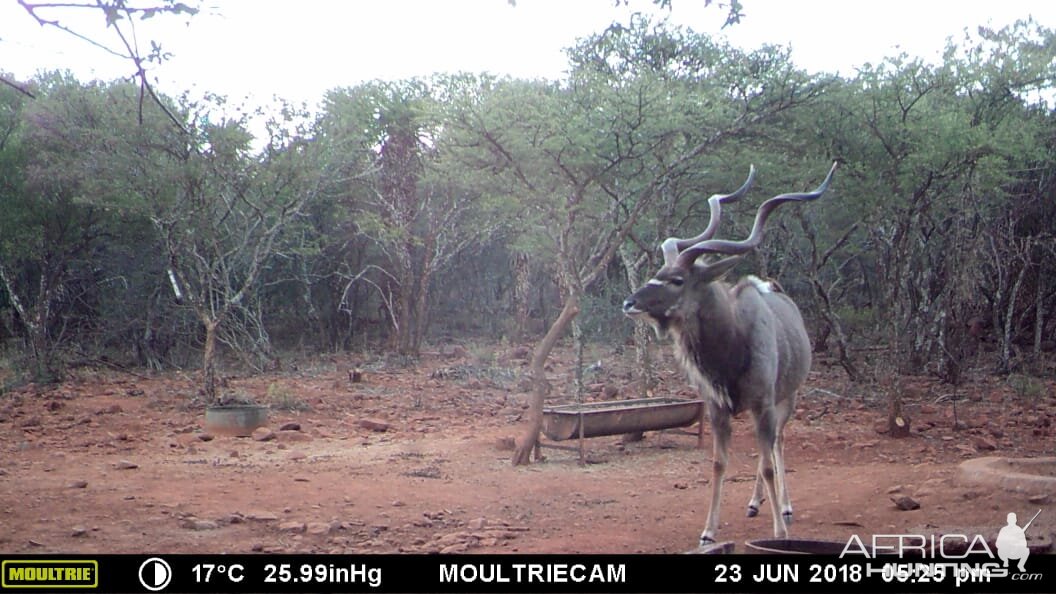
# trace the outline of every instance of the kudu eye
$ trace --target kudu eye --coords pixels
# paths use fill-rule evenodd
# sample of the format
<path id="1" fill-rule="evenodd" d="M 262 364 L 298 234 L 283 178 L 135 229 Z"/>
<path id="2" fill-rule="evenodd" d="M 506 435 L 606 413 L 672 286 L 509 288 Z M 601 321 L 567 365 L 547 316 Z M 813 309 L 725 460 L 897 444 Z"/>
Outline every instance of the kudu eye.
<path id="1" fill-rule="evenodd" d="M 683 285 L 685 280 L 681 277 L 671 277 L 668 282 L 673 285 L 677 287 L 679 287 Z"/>

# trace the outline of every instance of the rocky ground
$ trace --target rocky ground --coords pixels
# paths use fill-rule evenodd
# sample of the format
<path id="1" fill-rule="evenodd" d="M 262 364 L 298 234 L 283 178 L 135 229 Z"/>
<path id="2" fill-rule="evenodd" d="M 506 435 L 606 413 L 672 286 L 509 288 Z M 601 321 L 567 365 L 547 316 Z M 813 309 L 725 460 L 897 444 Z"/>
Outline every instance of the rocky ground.
<path id="1" fill-rule="evenodd" d="M 203 410 L 192 375 L 81 368 L 59 386 L 23 386 L 0 395 L 0 551 L 12 553 L 94 552 L 225 553 L 265 552 L 356 553 L 432 552 L 667 553 L 692 549 L 705 522 L 711 473 L 710 438 L 702 451 L 691 434 L 650 432 L 643 441 L 627 443 L 618 435 L 587 440 L 588 464 L 580 465 L 575 452 L 544 448 L 545 460 L 523 468 L 510 466 L 509 439 L 517 435 L 527 396 L 523 376 L 526 348 L 495 348 L 484 357 L 448 347 L 410 367 L 386 364 L 383 359 L 354 358 L 303 363 L 269 375 L 225 378 L 225 390 L 271 404 L 269 427 L 246 439 L 210 434 L 203 429 Z M 1004 379 L 983 376 L 955 391 L 928 378 L 902 378 L 888 384 L 899 391 L 912 426 L 908 438 L 894 438 L 887 432 L 887 400 L 875 386 L 848 386 L 837 369 L 819 362 L 809 380 L 785 439 L 788 479 L 796 513 L 793 536 L 844 541 L 852 534 L 971 530 L 995 534 L 1011 510 L 1026 518 L 1043 510 L 1030 532 L 1056 532 L 1056 493 L 1013 491 L 961 481 L 957 465 L 965 459 L 990 455 L 1033 457 L 1055 453 L 1056 389 L 1043 382 L 1041 393 L 1028 393 Z M 724 499 L 722 538 L 740 542 L 771 537 L 769 508 L 752 520 L 744 515 L 756 469 L 755 443 L 746 418 L 738 418 Z M 630 376 L 620 355 L 599 353 L 602 364 L 588 379 L 592 398 L 631 398 Z M 665 372 L 658 396 L 690 396 L 680 376 Z M 550 372 L 560 392 L 571 374 L 559 356 Z"/>

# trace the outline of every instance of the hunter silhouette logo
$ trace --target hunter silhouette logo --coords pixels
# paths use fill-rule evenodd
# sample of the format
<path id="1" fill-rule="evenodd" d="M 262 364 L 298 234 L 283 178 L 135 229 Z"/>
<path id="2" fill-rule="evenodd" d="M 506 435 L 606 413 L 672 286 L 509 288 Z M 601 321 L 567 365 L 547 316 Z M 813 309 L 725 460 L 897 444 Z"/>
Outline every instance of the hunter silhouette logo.
<path id="1" fill-rule="evenodd" d="M 1017 525 L 1017 516 L 1013 511 L 1007 515 L 1007 525 L 1001 528 L 996 540 L 997 553 L 1006 568 L 1009 564 L 1009 559 L 1018 560 L 1018 568 L 1020 572 L 1025 572 L 1025 563 L 1029 555 L 1029 549 L 1027 545 L 1025 532 L 1041 512 L 1040 508 L 1031 520 L 1021 528 Z"/>

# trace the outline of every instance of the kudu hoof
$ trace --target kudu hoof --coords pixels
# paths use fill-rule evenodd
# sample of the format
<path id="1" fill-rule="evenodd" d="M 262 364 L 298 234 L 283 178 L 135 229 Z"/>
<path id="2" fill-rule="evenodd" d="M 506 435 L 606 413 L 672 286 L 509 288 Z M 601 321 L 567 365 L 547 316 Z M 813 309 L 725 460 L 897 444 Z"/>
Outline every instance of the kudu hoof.
<path id="1" fill-rule="evenodd" d="M 750 518 L 756 517 L 758 515 L 759 511 L 758 507 L 754 505 L 748 505 L 747 509 L 746 516 Z"/>
<path id="2" fill-rule="evenodd" d="M 793 511 L 790 510 L 782 512 L 782 518 L 785 525 L 788 526 L 793 523 Z"/>
<path id="3" fill-rule="evenodd" d="M 717 542 L 714 538 L 706 534 L 702 534 L 699 539 L 699 546 L 702 547 L 707 546 L 713 544 Z"/>

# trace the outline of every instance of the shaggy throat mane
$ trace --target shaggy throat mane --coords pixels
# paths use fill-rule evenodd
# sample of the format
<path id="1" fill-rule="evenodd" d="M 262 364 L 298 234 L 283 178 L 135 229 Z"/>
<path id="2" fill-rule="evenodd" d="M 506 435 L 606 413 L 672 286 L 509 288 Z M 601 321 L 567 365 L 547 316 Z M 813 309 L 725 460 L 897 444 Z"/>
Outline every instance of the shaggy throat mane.
<path id="1" fill-rule="evenodd" d="M 673 324 L 668 329 L 672 336 L 674 353 L 678 362 L 685 372 L 690 383 L 699 390 L 703 397 L 710 399 L 721 408 L 736 413 L 736 405 L 730 393 L 731 388 L 726 381 L 715 372 L 703 369 L 694 353 L 696 349 L 691 339 L 678 324 Z"/>

